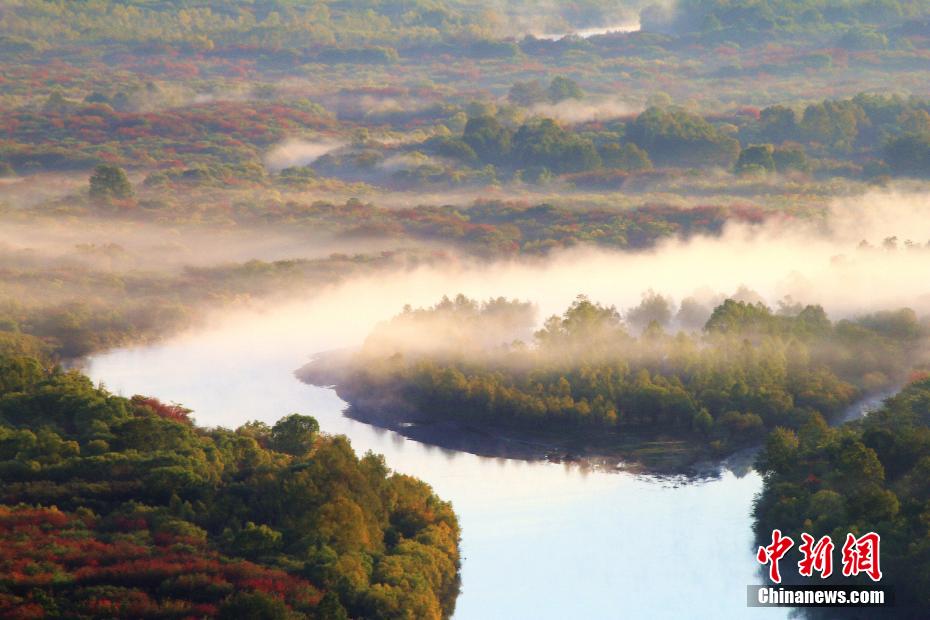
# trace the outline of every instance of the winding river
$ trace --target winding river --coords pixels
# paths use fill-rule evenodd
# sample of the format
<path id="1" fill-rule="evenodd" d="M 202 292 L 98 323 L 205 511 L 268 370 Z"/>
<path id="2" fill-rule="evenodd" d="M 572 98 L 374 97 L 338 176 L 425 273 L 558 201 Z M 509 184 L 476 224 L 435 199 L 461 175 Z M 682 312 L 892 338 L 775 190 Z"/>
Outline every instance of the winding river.
<path id="1" fill-rule="evenodd" d="M 339 328 L 309 308 L 294 307 L 220 321 L 211 327 L 155 345 L 113 351 L 90 358 L 85 369 L 93 379 L 126 396 L 141 392 L 189 406 L 200 424 L 233 427 L 253 418 L 271 423 L 291 411 L 315 415 L 326 432 L 347 434 L 356 450 L 382 452 L 391 468 L 426 480 L 444 498 L 452 501 L 462 527 L 462 586 L 455 617 L 468 619 L 523 618 L 785 618 L 788 610 L 746 608 L 746 584 L 759 583 L 750 528 L 751 503 L 762 482 L 755 472 L 737 474 L 727 469 L 705 480 L 662 479 L 619 472 L 586 471 L 574 465 L 487 458 L 431 447 L 344 417 L 344 404 L 332 390 L 299 383 L 293 372 L 315 352 L 358 343 L 365 332 L 351 321 Z M 395 308 L 386 307 L 373 314 L 390 316 Z"/>

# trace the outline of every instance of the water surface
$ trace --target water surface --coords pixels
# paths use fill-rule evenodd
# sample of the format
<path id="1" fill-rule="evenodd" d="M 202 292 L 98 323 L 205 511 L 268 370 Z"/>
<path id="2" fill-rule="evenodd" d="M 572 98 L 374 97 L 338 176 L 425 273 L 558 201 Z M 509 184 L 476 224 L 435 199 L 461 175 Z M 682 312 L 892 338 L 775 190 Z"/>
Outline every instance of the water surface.
<path id="1" fill-rule="evenodd" d="M 425 479 L 443 498 L 452 501 L 462 526 L 463 586 L 454 617 L 466 619 L 665 618 L 785 618 L 786 610 L 745 608 L 746 585 L 760 582 L 754 558 L 749 512 L 762 480 L 753 472 L 740 477 L 727 470 L 712 480 L 659 479 L 616 472 L 583 471 L 579 466 L 478 457 L 428 446 L 342 416 L 345 405 L 332 390 L 299 383 L 292 373 L 315 352 L 358 343 L 360 330 L 325 327 L 326 323 L 312 320 L 312 310 L 295 314 L 306 319 L 299 330 L 293 328 L 294 309 L 231 321 L 157 345 L 120 350 L 93 357 L 88 363 L 87 374 L 125 396 L 141 392 L 193 408 L 198 424 L 234 427 L 252 418 L 271 423 L 292 411 L 315 415 L 326 432 L 347 434 L 356 450 L 383 453 L 390 468 Z"/>
<path id="2" fill-rule="evenodd" d="M 630 33 L 640 31 L 641 27 L 639 18 L 633 18 L 626 21 L 611 25 L 585 28 L 567 32 L 555 33 L 545 33 L 533 35 L 538 39 L 543 39 L 556 41 L 569 36 L 575 36 L 584 39 L 607 34 L 620 33 Z"/>

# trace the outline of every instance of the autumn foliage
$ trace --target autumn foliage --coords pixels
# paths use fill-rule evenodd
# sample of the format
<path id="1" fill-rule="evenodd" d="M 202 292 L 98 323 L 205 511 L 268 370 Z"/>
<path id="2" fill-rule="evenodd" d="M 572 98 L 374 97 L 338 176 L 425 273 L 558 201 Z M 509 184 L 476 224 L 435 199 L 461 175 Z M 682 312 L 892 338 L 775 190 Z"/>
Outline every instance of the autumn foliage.
<path id="1" fill-rule="evenodd" d="M 0 617 L 149 618 L 256 617 L 394 617 L 441 618 L 451 616 L 458 589 L 458 525 L 452 509 L 419 480 L 391 473 L 378 455 L 357 456 L 345 438 L 321 435 L 315 418 L 293 413 L 272 427 L 255 421 L 236 430 L 199 428 L 193 424 L 185 407 L 142 396 L 126 399 L 112 395 L 77 372 L 63 372 L 30 358 L 0 355 Z"/>

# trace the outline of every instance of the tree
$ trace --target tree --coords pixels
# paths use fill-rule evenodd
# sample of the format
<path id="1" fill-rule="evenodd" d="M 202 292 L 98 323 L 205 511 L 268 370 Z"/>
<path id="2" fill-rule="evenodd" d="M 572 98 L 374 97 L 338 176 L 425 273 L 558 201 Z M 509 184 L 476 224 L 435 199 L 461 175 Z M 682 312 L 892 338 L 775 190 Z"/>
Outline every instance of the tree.
<path id="1" fill-rule="evenodd" d="M 739 142 L 716 127 L 703 118 L 678 107 L 650 107 L 626 125 L 626 138 L 647 151 L 651 160 L 658 165 L 673 165 L 703 167 L 716 165 L 731 166 L 739 153 Z"/>
<path id="2" fill-rule="evenodd" d="M 741 150 L 739 157 L 735 166 L 735 171 L 741 174 L 755 171 L 774 172 L 776 168 L 773 156 L 774 149 L 771 144 L 765 144 L 763 145 L 753 145 Z"/>
<path id="3" fill-rule="evenodd" d="M 508 95 L 508 100 L 514 104 L 528 107 L 547 101 L 547 93 L 542 83 L 537 80 L 532 80 L 528 81 L 515 83 L 511 88 Z"/>
<path id="4" fill-rule="evenodd" d="M 388 579 L 398 601 L 416 597 L 436 612 L 415 617 L 450 617 L 458 589 L 458 528 L 452 509 L 415 478 L 391 475 L 381 458 L 371 455 L 359 460 L 345 437 L 316 436 L 318 424 L 312 417 L 292 414 L 270 429 L 257 422 L 236 430 L 194 428 L 176 409 L 148 398 L 127 399 L 110 394 L 76 371 L 66 372 L 41 361 L 0 356 L 0 510 L 0 567 L 29 566 L 31 583 L 16 589 L 60 617 L 95 616 L 168 617 L 179 613 L 225 618 L 289 618 L 402 617 L 367 595 Z M 6 591 L 0 594 L 0 616 L 23 616 L 10 608 L 18 602 Z M 305 452 L 303 458 L 291 458 L 263 447 L 274 440 L 276 449 Z M 61 549 L 76 549 L 76 543 L 88 550 L 65 561 Z M 368 581 L 383 562 L 382 581 Z M 352 590 L 341 586 L 348 575 L 354 580 Z M 314 610 L 324 590 L 330 596 Z M 126 547 L 126 535 L 133 536 L 132 550 Z M 392 580 L 398 567 L 403 579 Z"/>
<path id="5" fill-rule="evenodd" d="M 759 471 L 764 473 L 775 469 L 786 470 L 796 462 L 799 445 L 799 441 L 796 433 L 789 429 L 778 427 L 771 432 L 766 441 L 765 448 L 760 454 L 755 465 Z"/>
<path id="6" fill-rule="evenodd" d="M 600 158 L 591 140 L 571 133 L 551 119 L 543 119 L 523 124 L 513 138 L 513 159 L 516 165 L 527 168 L 536 167 L 543 167 L 557 173 L 570 172 L 579 172 L 595 168 L 600 165 Z"/>
<path id="7" fill-rule="evenodd" d="M 89 193 L 91 197 L 99 199 L 108 199 L 112 198 L 121 199 L 130 198 L 133 194 L 133 189 L 124 170 L 118 166 L 102 164 L 96 167 L 89 180 Z"/>
<path id="8" fill-rule="evenodd" d="M 560 347 L 567 343 L 588 346 L 598 345 L 605 346 L 625 335 L 621 317 L 614 306 L 605 307 L 598 303 L 592 303 L 585 295 L 579 295 L 562 316 L 551 316 L 545 323 L 543 329 L 536 333 L 537 340 L 544 346 Z"/>
<path id="9" fill-rule="evenodd" d="M 787 144 L 780 147 L 776 147 L 773 152 L 772 156 L 776 172 L 784 173 L 790 170 L 795 170 L 803 172 L 809 171 L 811 167 L 803 147 L 798 144 Z"/>
<path id="10" fill-rule="evenodd" d="M 692 424 L 694 431 L 699 433 L 705 437 L 709 436 L 714 424 L 713 418 L 710 415 L 706 409 L 702 409 L 692 418 Z"/>
<path id="11" fill-rule="evenodd" d="M 290 615 L 286 606 L 281 600 L 263 592 L 245 593 L 241 592 L 234 595 L 221 606 L 217 617 L 221 620 L 239 620 L 245 618 L 252 620 L 286 620 Z"/>
<path id="12" fill-rule="evenodd" d="M 631 143 L 608 143 L 599 149 L 599 153 L 601 157 L 603 165 L 607 168 L 614 168 L 631 172 L 643 170 L 651 170 L 652 164 L 646 152 L 635 144 Z"/>
<path id="13" fill-rule="evenodd" d="M 582 99 L 584 95 L 583 91 L 575 81 L 563 76 L 557 76 L 551 80 L 548 90 L 548 94 L 549 100 L 553 103 L 557 103 L 569 99 Z"/>
<path id="14" fill-rule="evenodd" d="M 319 425 L 316 419 L 310 416 L 294 413 L 278 421 L 271 429 L 271 435 L 272 447 L 277 451 L 297 456 L 304 454 L 312 448 L 319 430 Z"/>
<path id="15" fill-rule="evenodd" d="M 779 105 L 775 105 L 761 110 L 759 121 L 759 137 L 776 143 L 780 143 L 784 141 L 793 139 L 797 133 L 797 120 L 796 115 L 793 109 Z"/>
<path id="16" fill-rule="evenodd" d="M 511 132 L 495 118 L 490 116 L 482 116 L 468 119 L 463 134 L 463 140 L 483 162 L 492 163 L 498 163 L 509 154 L 511 147 Z"/>
<path id="17" fill-rule="evenodd" d="M 930 174 L 930 134 L 925 135 L 911 135 L 894 138 L 887 143 L 884 150 L 885 160 L 893 172 L 897 174 L 915 176 L 925 176 Z"/>
<path id="18" fill-rule="evenodd" d="M 265 556 L 269 556 L 281 548 L 282 534 L 264 524 L 258 525 L 250 521 L 242 530 L 235 534 L 232 544 L 237 555 L 253 559 L 260 559 Z"/>
<path id="19" fill-rule="evenodd" d="M 43 112 L 64 113 L 70 108 L 70 104 L 64 97 L 60 91 L 57 90 L 51 93 L 43 107 Z"/>
<path id="20" fill-rule="evenodd" d="M 628 324 L 632 327 L 643 331 L 647 326 L 654 322 L 663 327 L 668 325 L 672 317 L 672 304 L 668 299 L 650 290 L 644 295 L 640 304 L 628 311 L 625 318 Z"/>
<path id="21" fill-rule="evenodd" d="M 805 109 L 801 123 L 802 134 L 807 141 L 820 143 L 832 148 L 842 151 L 850 150 L 856 138 L 861 130 L 869 125 L 869 120 L 864 111 L 857 103 L 851 100 L 844 101 L 825 101 L 821 103 L 810 105 Z"/>
<path id="22" fill-rule="evenodd" d="M 771 328 L 773 315 L 769 309 L 760 303 L 755 304 L 727 299 L 722 304 L 716 307 L 705 325 L 705 331 L 712 333 L 742 333 L 750 331 L 765 331 Z"/>
<path id="23" fill-rule="evenodd" d="M 338 596 L 332 591 L 328 591 L 322 599 L 316 610 L 317 617 L 321 620 L 348 620 L 347 612 L 340 602 Z"/>

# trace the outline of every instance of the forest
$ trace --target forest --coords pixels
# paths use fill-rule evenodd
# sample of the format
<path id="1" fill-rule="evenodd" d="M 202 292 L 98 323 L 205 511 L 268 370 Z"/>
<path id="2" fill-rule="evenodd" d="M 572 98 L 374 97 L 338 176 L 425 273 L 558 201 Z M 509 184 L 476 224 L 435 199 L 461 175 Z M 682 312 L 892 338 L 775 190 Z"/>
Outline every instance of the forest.
<path id="1" fill-rule="evenodd" d="M 453 39 L 488 42 L 513 33 L 514 26 L 529 24 L 548 29 L 597 25 L 619 13 L 627 19 L 639 18 L 645 32 L 693 37 L 699 40 L 751 41 L 752 33 L 766 33 L 773 37 L 807 35 L 839 38 L 851 46 L 887 44 L 886 30 L 918 24 L 930 14 L 930 7 L 923 0 L 850 1 L 832 0 L 808 0 L 788 5 L 772 1 L 686 0 L 675 5 L 577 0 L 564 4 L 546 3 L 546 11 L 533 11 L 533 4 L 524 1 L 483 3 L 472 0 L 350 2 L 317 2 L 306 4 L 284 0 L 251 0 L 235 5 L 214 7 L 207 3 L 172 0 L 130 2 L 113 6 L 98 2 L 76 4 L 18 0 L 16 12 L 5 19 L 11 40 L 6 44 L 14 49 L 31 44 L 38 49 L 72 41 L 97 43 L 150 45 L 157 42 L 169 42 L 207 51 L 236 44 L 273 50 L 282 48 L 339 49 L 390 44 L 406 48 Z"/>
<path id="2" fill-rule="evenodd" d="M 778 428 L 769 437 L 756 465 L 765 474 L 763 491 L 755 502 L 755 530 L 759 540 L 770 537 L 772 528 L 779 527 L 788 535 L 797 536 L 803 530 L 815 536 L 832 535 L 835 540 L 843 540 L 847 533 L 881 532 L 882 553 L 881 560 L 885 579 L 895 584 L 895 611 L 883 614 L 876 609 L 874 617 L 922 617 L 930 606 L 927 591 L 927 468 L 930 464 L 930 383 L 925 376 L 919 376 L 866 418 L 832 429 L 816 419 L 797 429 Z M 868 579 L 863 575 L 854 581 L 860 583 Z"/>
<path id="3" fill-rule="evenodd" d="M 325 369 L 317 380 L 312 364 L 306 372 L 310 381 L 336 382 L 339 393 L 356 407 L 382 407 L 401 420 L 448 419 L 468 425 L 522 429 L 531 435 L 538 430 L 555 430 L 570 437 L 576 434 L 608 451 L 612 443 L 623 445 L 625 433 L 645 433 L 681 439 L 690 449 L 692 457 L 712 455 L 719 457 L 761 441 L 774 427 L 796 429 L 837 419 L 858 399 L 868 393 L 895 387 L 921 364 L 919 354 L 928 330 L 911 309 L 888 311 L 832 322 L 820 306 L 784 305 L 776 313 L 760 302 L 727 299 L 711 310 L 693 298 L 684 300 L 677 312 L 667 299 L 652 292 L 622 316 L 616 309 L 579 297 L 561 316 L 550 316 L 534 334 L 530 304 L 501 298 L 480 303 L 460 295 L 425 309 L 409 309 L 377 328 L 339 370 Z"/>
<path id="4" fill-rule="evenodd" d="M 0 7 L 0 618 L 447 618 L 616 616 L 619 596 L 629 617 L 742 617 L 744 585 L 759 581 L 752 552 L 775 527 L 792 536 L 882 532 L 886 578 L 899 600 L 887 617 L 928 617 L 928 451 L 930 279 L 930 0 L 234 0 L 5 0 Z M 661 568 L 630 556 L 639 540 L 652 540 L 658 559 L 679 551 L 682 531 L 724 525 L 729 544 Z M 683 609 L 654 588 L 674 577 L 686 598 L 713 602 Z M 805 617 L 847 617 L 838 609 L 804 609 Z"/>
<path id="5" fill-rule="evenodd" d="M 779 104 L 762 108 L 745 106 L 723 114 L 701 114 L 668 101 L 619 118 L 572 123 L 545 116 L 547 101 L 584 103 L 578 83 L 558 76 L 550 84 L 578 90 L 577 94 L 550 99 L 541 83 L 516 96 L 515 91 L 534 82 L 512 85 L 509 107 L 455 103 L 383 118 L 394 131 L 408 131 L 428 122 L 432 125 L 427 135 L 398 144 L 362 134 L 347 140 L 338 137 L 342 125 L 330 110 L 311 102 L 220 104 L 181 110 L 143 112 L 122 106 L 95 91 L 82 102 L 69 100 L 56 90 L 39 109 L 22 108 L 6 116 L 0 125 L 5 138 L 0 155 L 6 175 L 86 169 L 101 164 L 120 164 L 132 168 L 158 168 L 144 177 L 143 187 L 163 190 L 167 186 L 212 186 L 273 187 L 292 191 L 318 186 L 325 178 L 397 189 L 427 186 L 456 187 L 514 182 L 544 185 L 558 178 L 577 187 L 635 187 L 656 178 L 673 179 L 694 168 L 721 168 L 739 175 L 789 174 L 821 178 L 848 178 L 878 181 L 893 177 L 924 178 L 930 175 L 930 100 L 861 93 L 849 99 L 826 100 L 798 109 Z M 294 132 L 318 131 L 331 136 L 332 146 L 303 164 L 270 171 L 263 166 L 263 151 Z M 143 199 L 138 205 L 152 209 L 162 206 Z M 150 82 L 145 88 L 157 97 L 159 86 Z M 192 135 L 201 138 L 193 144 L 187 142 Z M 177 156 L 182 148 L 188 164 Z"/>
<path id="6" fill-rule="evenodd" d="M 450 505 L 436 497 L 427 485 L 411 477 L 391 473 L 382 458 L 370 453 L 358 458 L 345 437 L 326 435 L 312 416 L 291 413 L 272 426 L 255 421 L 234 429 L 196 427 L 188 409 L 150 397 L 121 398 L 93 385 L 88 377 L 3 348 L 0 358 L 0 610 L 5 617 L 141 618 L 150 617 L 290 618 L 449 618 L 458 592 L 458 523 Z"/>

